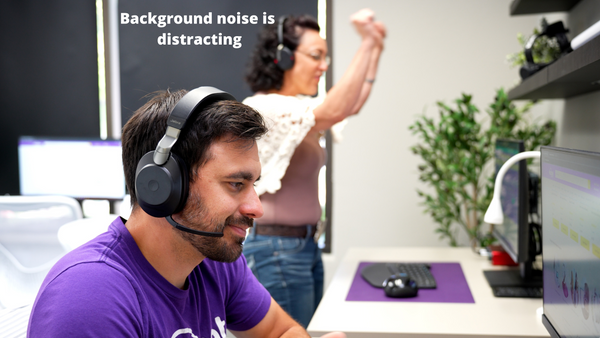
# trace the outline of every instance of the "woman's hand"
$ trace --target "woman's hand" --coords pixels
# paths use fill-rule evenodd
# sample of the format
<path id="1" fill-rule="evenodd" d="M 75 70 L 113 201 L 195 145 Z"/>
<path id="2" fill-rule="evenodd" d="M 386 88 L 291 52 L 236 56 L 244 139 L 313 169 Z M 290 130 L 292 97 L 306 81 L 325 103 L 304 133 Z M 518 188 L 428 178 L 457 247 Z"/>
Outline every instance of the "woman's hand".
<path id="1" fill-rule="evenodd" d="M 314 109 L 315 124 L 311 130 L 313 132 L 325 130 L 348 117 L 358 113 L 366 101 L 370 93 L 377 74 L 378 64 L 384 45 L 383 41 L 388 33 L 384 24 L 374 20 L 374 12 L 369 9 L 362 9 L 350 17 L 352 23 L 362 39 L 361 43 L 349 66 L 341 78 L 329 91 L 323 103 Z"/>
<path id="2" fill-rule="evenodd" d="M 387 33 L 385 25 L 381 22 L 375 21 L 374 12 L 370 9 L 366 8 L 360 10 L 352 15 L 350 19 L 352 23 L 355 27 L 360 36 L 364 39 L 368 38 L 373 39 L 376 43 L 376 45 L 383 49 L 383 40 Z"/>
<path id="3" fill-rule="evenodd" d="M 381 50 L 383 50 L 384 46 L 384 42 L 383 41 L 386 37 L 387 31 L 385 26 L 382 22 L 378 21 L 377 21 L 373 23 L 375 27 L 377 33 L 377 37 L 376 40 Z"/>
<path id="4" fill-rule="evenodd" d="M 361 37 L 364 38 L 368 37 L 372 35 L 375 28 L 373 24 L 374 22 L 374 12 L 367 8 L 360 10 L 352 15 L 351 15 L 350 19 L 355 28 Z"/>

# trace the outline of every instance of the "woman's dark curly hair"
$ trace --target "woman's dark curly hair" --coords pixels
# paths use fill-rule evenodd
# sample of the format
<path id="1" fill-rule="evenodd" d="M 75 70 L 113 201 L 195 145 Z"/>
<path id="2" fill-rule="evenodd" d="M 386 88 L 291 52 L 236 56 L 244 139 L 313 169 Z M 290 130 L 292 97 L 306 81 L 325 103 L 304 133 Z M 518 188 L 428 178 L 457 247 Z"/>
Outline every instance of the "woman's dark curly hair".
<path id="1" fill-rule="evenodd" d="M 266 91 L 273 89 L 281 89 L 283 82 L 283 71 L 274 63 L 278 41 L 278 22 L 264 27 L 258 36 L 258 40 L 251 55 L 251 58 L 247 66 L 245 79 L 253 92 Z M 299 43 L 300 38 L 306 29 L 311 29 L 319 32 L 320 28 L 317 22 L 312 16 L 307 15 L 303 15 L 298 17 L 290 16 L 285 19 L 283 27 L 283 42 L 291 51 L 295 51 Z"/>

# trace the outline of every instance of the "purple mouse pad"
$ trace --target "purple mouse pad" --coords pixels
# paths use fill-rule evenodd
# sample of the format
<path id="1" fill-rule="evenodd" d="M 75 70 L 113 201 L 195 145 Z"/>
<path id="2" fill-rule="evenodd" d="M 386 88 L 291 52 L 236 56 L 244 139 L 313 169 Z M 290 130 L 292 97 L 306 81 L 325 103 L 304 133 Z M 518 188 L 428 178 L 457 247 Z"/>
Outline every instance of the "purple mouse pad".
<path id="1" fill-rule="evenodd" d="M 408 298 L 391 298 L 386 296 L 383 289 L 374 287 L 364 280 L 361 274 L 361 270 L 374 262 L 360 262 L 345 301 L 371 301 L 404 302 L 427 302 L 450 303 L 475 303 L 467 282 L 464 276 L 460 263 L 429 263 L 431 268 L 430 271 L 435 278 L 437 285 L 437 289 L 419 289 L 417 297 Z"/>

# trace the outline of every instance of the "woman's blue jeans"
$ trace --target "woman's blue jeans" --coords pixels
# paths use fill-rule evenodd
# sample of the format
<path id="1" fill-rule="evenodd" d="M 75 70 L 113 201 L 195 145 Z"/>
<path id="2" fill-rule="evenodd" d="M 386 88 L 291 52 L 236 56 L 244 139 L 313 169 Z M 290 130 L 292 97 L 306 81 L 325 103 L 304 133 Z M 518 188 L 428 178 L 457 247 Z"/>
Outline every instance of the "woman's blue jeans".
<path id="1" fill-rule="evenodd" d="M 312 317 L 323 295 L 324 274 L 321 256 L 321 251 L 310 235 L 305 238 L 281 237 L 276 236 L 256 235 L 255 228 L 251 228 L 244 244 L 243 253 L 251 270 L 264 287 L 269 291 L 271 295 L 288 314 L 306 328 Z"/>

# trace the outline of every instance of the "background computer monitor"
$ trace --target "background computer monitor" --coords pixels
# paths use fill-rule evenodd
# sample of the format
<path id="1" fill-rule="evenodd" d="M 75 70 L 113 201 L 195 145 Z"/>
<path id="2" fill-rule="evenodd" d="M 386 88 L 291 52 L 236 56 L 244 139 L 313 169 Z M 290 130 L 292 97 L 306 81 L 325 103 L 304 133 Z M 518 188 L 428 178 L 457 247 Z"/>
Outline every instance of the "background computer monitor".
<path id="1" fill-rule="evenodd" d="M 552 337 L 600 337 L 600 153 L 596 153 L 550 147 L 541 147 L 541 154 L 543 251 L 543 313 L 543 322 Z"/>
<path id="2" fill-rule="evenodd" d="M 121 154 L 121 144 L 119 140 L 84 139 L 64 138 L 48 138 L 23 136 L 19 138 L 18 150 L 20 195 L 62 195 L 72 197 L 80 200 L 91 199 L 122 200 L 126 193 Z"/>
<path id="3" fill-rule="evenodd" d="M 530 209 L 529 204 L 530 193 L 529 188 L 529 176 L 526 160 L 521 160 L 508 169 L 502 181 L 501 200 L 502 209 L 504 214 L 504 223 L 493 226 L 493 235 L 514 261 L 520 265 L 518 269 L 483 271 L 491 287 L 509 286 L 524 287 L 542 287 L 541 271 L 534 269 L 533 265 L 539 245 L 536 241 L 539 237 L 534 234 L 533 226 L 529 220 Z M 498 139 L 495 144 L 495 164 L 497 173 L 505 162 L 514 155 L 524 151 L 524 144 L 522 140 L 512 140 Z"/>

